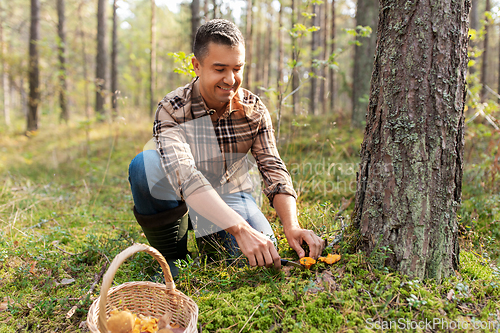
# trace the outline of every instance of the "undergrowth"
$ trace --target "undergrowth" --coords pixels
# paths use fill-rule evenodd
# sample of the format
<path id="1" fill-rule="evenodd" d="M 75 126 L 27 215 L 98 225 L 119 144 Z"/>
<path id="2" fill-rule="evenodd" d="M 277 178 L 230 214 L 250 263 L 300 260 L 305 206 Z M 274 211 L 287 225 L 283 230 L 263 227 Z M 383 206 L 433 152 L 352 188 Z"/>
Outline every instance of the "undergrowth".
<path id="1" fill-rule="evenodd" d="M 283 121 L 280 152 L 292 175 L 299 197 L 299 221 L 305 227 L 312 229 L 331 244 L 325 252 L 342 254 L 341 261 L 331 266 L 321 263 L 306 271 L 286 267 L 281 271 L 239 265 L 240 261 L 210 261 L 198 254 L 192 237 L 189 245 L 194 255 L 179 262 L 180 273 L 176 280 L 177 288 L 195 300 L 199 307 L 199 323 L 204 332 L 327 332 L 422 331 L 478 331 L 494 332 L 500 318 L 500 272 L 497 268 L 500 230 L 498 186 L 492 167 L 497 148 L 490 144 L 499 137 L 468 133 L 466 148 L 474 150 L 466 156 L 463 193 L 464 200 L 460 213 L 461 248 L 459 272 L 439 285 L 432 281 L 418 281 L 389 270 L 382 264 L 390 249 L 382 247 L 369 257 L 351 250 L 348 239 L 339 240 L 349 223 L 354 201 L 358 155 L 363 133 L 330 119 L 297 116 Z M 16 133 L 2 134 L 0 213 L 0 332 L 84 332 L 88 308 L 99 294 L 101 278 L 113 257 L 134 242 L 147 243 L 133 216 L 132 201 L 127 178 L 128 163 L 151 137 L 149 120 L 122 119 L 112 125 L 95 123 L 56 126 L 47 124 L 30 138 Z M 158 280 L 159 265 L 149 255 L 141 253 L 133 256 L 120 267 L 114 280 L 115 286 L 127 281 Z M 280 256 L 297 260 L 296 253 L 289 248 L 274 210 L 263 200 L 263 212 L 270 221 L 278 239 Z"/>

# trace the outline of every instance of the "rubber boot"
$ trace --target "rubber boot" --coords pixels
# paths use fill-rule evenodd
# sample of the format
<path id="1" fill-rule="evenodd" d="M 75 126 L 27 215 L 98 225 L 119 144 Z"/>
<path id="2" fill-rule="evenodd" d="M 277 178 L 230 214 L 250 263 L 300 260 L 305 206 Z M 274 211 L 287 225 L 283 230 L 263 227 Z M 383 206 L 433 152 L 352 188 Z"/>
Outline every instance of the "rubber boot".
<path id="1" fill-rule="evenodd" d="M 145 215 L 139 214 L 134 205 L 134 214 L 137 221 L 140 225 L 151 246 L 155 248 L 164 256 L 168 263 L 171 271 L 172 277 L 178 276 L 178 268 L 174 265 L 174 261 L 178 259 L 185 259 L 188 253 L 187 246 L 189 224 L 188 215 L 188 210 L 186 205 L 183 201 L 178 207 L 153 215 Z"/>

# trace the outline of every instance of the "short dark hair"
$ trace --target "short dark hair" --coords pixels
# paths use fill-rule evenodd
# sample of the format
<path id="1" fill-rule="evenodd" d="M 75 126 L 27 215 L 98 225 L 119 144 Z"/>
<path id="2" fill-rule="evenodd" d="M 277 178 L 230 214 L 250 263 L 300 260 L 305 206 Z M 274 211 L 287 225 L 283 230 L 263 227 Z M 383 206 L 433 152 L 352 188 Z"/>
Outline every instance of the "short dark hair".
<path id="1" fill-rule="evenodd" d="M 201 62 L 207 54 L 208 50 L 208 46 L 210 42 L 234 47 L 240 44 L 245 45 L 244 37 L 239 29 L 234 23 L 224 19 L 214 19 L 205 23 L 198 28 L 193 45 L 193 52 L 195 57 Z"/>

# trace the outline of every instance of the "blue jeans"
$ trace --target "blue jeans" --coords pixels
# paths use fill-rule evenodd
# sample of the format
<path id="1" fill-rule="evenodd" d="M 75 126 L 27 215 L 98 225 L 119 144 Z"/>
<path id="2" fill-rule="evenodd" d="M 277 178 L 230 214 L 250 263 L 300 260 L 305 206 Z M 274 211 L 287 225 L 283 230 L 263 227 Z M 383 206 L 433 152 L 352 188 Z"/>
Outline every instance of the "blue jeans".
<path id="1" fill-rule="evenodd" d="M 132 195 L 137 212 L 143 215 L 152 215 L 160 213 L 179 206 L 181 201 L 166 178 L 161 162 L 159 154 L 154 150 L 147 150 L 138 154 L 131 162 L 129 168 L 129 180 L 131 187 Z M 224 202 L 241 216 L 256 230 L 266 235 L 275 242 L 274 233 L 269 223 L 258 207 L 255 200 L 250 193 L 243 192 L 220 195 Z M 223 240 L 223 245 L 230 254 L 235 255 L 239 252 L 234 236 L 219 228 L 218 235 Z M 202 228 L 201 225 L 206 226 L 208 221 L 191 209 L 189 213 L 190 220 Z M 203 235 L 205 228 L 196 235 Z"/>

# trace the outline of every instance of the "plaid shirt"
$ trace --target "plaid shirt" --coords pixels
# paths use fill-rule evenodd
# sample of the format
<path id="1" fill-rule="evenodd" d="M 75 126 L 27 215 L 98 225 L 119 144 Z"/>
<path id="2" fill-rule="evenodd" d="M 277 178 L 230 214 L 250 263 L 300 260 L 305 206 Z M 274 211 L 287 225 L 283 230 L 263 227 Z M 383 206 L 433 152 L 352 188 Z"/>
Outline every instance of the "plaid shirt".
<path id="1" fill-rule="evenodd" d="M 154 121 L 153 136 L 168 180 L 180 198 L 185 198 L 201 187 L 212 187 L 220 194 L 242 191 L 252 192 L 253 186 L 249 172 L 253 164 L 248 153 L 250 151 L 263 178 L 265 186 L 264 193 L 272 204 L 275 193 L 284 193 L 297 197 L 293 187 L 291 177 L 277 151 L 271 119 L 268 111 L 259 98 L 247 90 L 240 87 L 220 118 L 215 113 L 211 117 L 200 93 L 198 81 L 196 77 L 192 82 L 171 92 L 159 104 Z"/>

